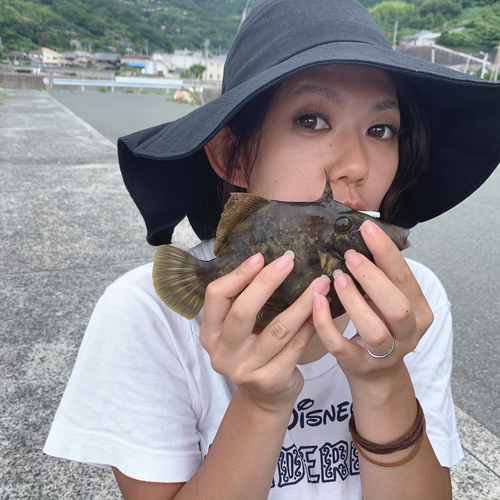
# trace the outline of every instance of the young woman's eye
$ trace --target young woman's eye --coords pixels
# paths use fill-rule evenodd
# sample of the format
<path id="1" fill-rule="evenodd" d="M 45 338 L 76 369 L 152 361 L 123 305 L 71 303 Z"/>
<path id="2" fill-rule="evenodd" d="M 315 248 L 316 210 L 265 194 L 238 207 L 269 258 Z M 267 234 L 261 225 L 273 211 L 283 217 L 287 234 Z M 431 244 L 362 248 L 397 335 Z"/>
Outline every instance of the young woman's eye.
<path id="1" fill-rule="evenodd" d="M 326 121 L 322 118 L 318 116 L 314 115 L 305 115 L 297 118 L 297 123 L 302 127 L 312 130 L 320 130 L 330 128 Z"/>
<path id="2" fill-rule="evenodd" d="M 388 139 L 392 137 L 396 134 L 396 132 L 394 128 L 388 125 L 378 125 L 371 127 L 368 131 L 368 135 L 369 135 L 378 139 Z"/>

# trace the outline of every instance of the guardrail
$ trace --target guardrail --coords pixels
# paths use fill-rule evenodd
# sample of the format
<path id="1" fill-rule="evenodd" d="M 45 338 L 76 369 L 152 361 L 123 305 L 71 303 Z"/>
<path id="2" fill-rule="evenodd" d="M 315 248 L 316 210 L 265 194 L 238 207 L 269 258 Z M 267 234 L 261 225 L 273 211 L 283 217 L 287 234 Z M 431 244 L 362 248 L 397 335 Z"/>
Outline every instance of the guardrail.
<path id="1" fill-rule="evenodd" d="M 188 84 L 170 83 L 160 80 L 156 83 L 146 82 L 141 83 L 139 78 L 137 82 L 119 82 L 112 80 L 91 80 L 68 78 L 54 78 L 44 77 L 44 84 L 49 87 L 64 86 L 80 86 L 82 91 L 85 91 L 85 87 L 101 87 L 110 88 L 113 93 L 115 88 L 124 88 L 151 89 L 176 90 L 186 90 L 193 87 Z"/>

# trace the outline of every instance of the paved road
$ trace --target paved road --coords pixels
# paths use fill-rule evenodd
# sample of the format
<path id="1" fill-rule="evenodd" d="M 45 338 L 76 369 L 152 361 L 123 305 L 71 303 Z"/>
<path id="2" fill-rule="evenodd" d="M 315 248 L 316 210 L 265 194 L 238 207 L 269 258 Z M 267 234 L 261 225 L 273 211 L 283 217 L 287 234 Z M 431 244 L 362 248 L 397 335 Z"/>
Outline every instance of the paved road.
<path id="1" fill-rule="evenodd" d="M 120 92 L 110 93 L 104 93 L 96 91 L 81 92 L 67 91 L 55 91 L 50 94 L 115 144 L 118 137 L 143 129 L 177 119 L 194 109 L 193 105 L 175 102 L 171 102 L 172 94 L 168 97 L 165 93 L 133 94 Z"/>
<path id="2" fill-rule="evenodd" d="M 108 283 L 130 269 L 151 260 L 153 251 L 145 242 L 145 227 L 122 183 L 117 166 L 115 147 L 105 137 L 114 142 L 119 135 L 169 119 L 161 107 L 163 96 L 126 95 L 128 119 L 123 118 L 112 94 L 54 94 L 94 126 L 90 126 L 44 91 L 9 91 L 0 111 L 0 242 L 0 395 L 0 499 L 119 499 L 120 495 L 110 472 L 43 456 L 41 450 L 54 413 L 72 368 L 83 333 L 95 303 Z M 495 230 L 498 226 L 498 189 L 500 182 L 497 174 L 471 201 L 435 222 L 424 225 L 413 232 L 414 247 L 407 253 L 430 265 L 442 277 L 452 299 L 456 321 L 456 367 L 453 378 L 459 428 L 467 458 L 451 471 L 457 500 L 500 499 L 500 447 L 498 414 L 499 352 L 497 337 L 499 256 Z M 188 246 L 194 241 L 189 233 L 183 229 L 175 234 L 180 245 Z M 173 104 L 178 112 L 190 111 L 188 106 Z M 116 123 L 113 130 L 106 130 L 105 122 Z"/>

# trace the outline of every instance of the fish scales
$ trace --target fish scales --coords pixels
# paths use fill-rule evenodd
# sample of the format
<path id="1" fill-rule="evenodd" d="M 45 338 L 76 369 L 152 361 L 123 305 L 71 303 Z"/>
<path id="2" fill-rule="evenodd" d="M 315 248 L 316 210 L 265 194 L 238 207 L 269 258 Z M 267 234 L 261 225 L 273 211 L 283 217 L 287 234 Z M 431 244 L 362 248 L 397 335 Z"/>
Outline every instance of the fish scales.
<path id="1" fill-rule="evenodd" d="M 364 220 L 372 220 L 387 233 L 401 250 L 407 247 L 408 230 L 384 222 L 334 201 L 328 177 L 322 198 L 314 202 L 284 202 L 268 200 L 254 194 L 242 193 L 233 194 L 225 207 L 217 232 L 214 248 L 216 258 L 210 261 L 201 261 L 186 252 L 170 245 L 160 246 L 156 252 L 153 273 L 153 280 L 157 293 L 170 308 L 189 319 L 194 318 L 203 306 L 205 290 L 210 282 L 229 273 L 252 255 L 261 252 L 267 265 L 288 250 L 292 250 L 295 255 L 294 268 L 290 275 L 272 295 L 260 312 L 256 320 L 256 327 L 263 328 L 277 315 L 293 303 L 314 279 L 323 274 L 331 275 L 336 268 L 350 274 L 345 264 L 344 253 L 351 248 L 374 260 L 362 238 L 359 229 Z M 329 296 L 332 317 L 338 316 L 345 311 L 332 286 Z"/>

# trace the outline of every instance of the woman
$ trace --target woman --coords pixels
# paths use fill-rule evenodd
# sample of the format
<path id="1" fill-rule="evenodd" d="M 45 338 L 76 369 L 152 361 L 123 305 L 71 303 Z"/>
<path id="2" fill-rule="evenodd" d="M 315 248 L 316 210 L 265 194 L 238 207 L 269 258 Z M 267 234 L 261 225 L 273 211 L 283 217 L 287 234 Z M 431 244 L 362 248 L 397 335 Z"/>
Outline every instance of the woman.
<path id="1" fill-rule="evenodd" d="M 451 320 L 448 299 L 437 278 L 426 268 L 404 258 L 387 236 L 372 223 L 365 223 L 360 230 L 377 266 L 352 249 L 344 255 L 349 270 L 369 295 L 361 297 L 349 275 L 337 271 L 333 277 L 318 277 L 291 307 L 257 335 L 253 328 L 257 312 L 294 267 L 293 250 L 266 266 L 260 253 L 208 287 L 203 313 L 190 322 L 169 310 L 157 296 L 152 285 L 150 265 L 132 271 L 110 286 L 97 306 L 45 449 L 47 453 L 112 468 L 125 498 L 235 498 L 239 499 L 284 498 L 451 498 L 449 470 L 462 456 L 454 419 L 449 379 L 451 370 Z M 217 179 L 264 197 L 284 201 L 313 201 L 321 195 L 326 170 L 337 200 L 358 210 L 382 212 L 382 218 L 408 227 L 438 215 L 462 201 L 488 177 L 500 159 L 499 148 L 479 148 L 477 142 L 499 136 L 500 122 L 490 110 L 500 105 L 498 86 L 395 53 L 367 12 L 352 0 L 267 0 L 254 9 L 242 27 L 227 58 L 222 97 L 173 123 L 122 138 L 118 146 L 124 179 L 146 222 L 150 244 L 169 243 L 174 226 L 186 215 L 203 242 L 191 252 L 205 261 L 213 257 L 213 235 L 222 207 L 217 191 Z M 332 320 L 325 296 L 333 285 L 348 313 Z"/>

